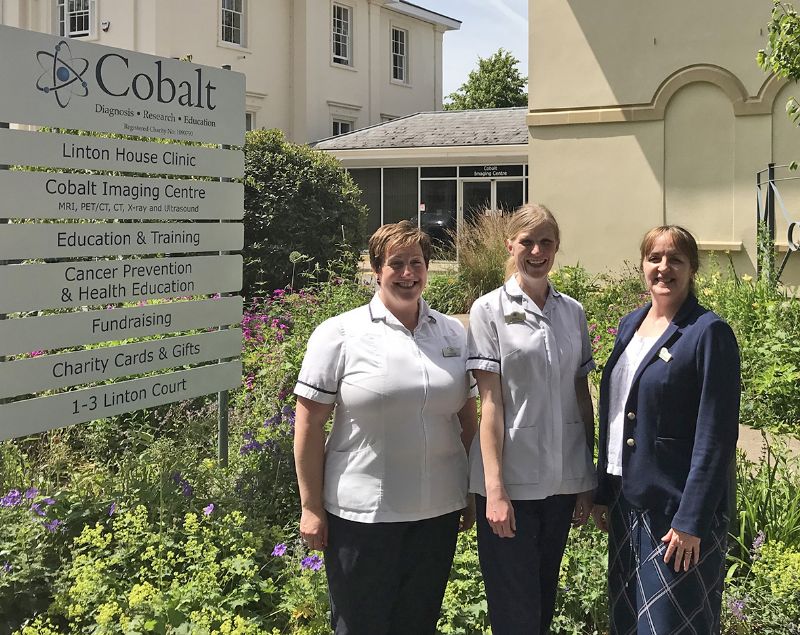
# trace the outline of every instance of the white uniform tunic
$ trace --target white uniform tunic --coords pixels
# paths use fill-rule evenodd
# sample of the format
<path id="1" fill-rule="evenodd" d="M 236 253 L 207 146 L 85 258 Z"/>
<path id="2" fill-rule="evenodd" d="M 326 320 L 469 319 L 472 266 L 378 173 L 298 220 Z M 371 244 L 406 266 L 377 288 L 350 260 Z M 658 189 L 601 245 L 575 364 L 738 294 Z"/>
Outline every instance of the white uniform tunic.
<path id="1" fill-rule="evenodd" d="M 569 494 L 592 490 L 596 485 L 596 477 L 574 386 L 575 378 L 586 376 L 595 366 L 593 359 L 584 310 L 578 301 L 555 291 L 551 286 L 543 311 L 522 290 L 513 275 L 503 286 L 477 299 L 470 310 L 468 370 L 478 369 L 501 374 L 505 432 L 502 459 L 504 485 L 510 498 L 520 500 L 542 499 L 555 494 Z M 479 435 L 476 435 L 470 453 L 470 491 L 486 495 Z"/>
<path id="2" fill-rule="evenodd" d="M 466 507 L 468 470 L 467 457 L 460 438 L 461 428 L 457 414 L 470 394 L 470 377 L 466 370 L 466 333 L 459 321 L 430 309 L 421 299 L 418 326 L 412 334 L 387 310 L 376 293 L 369 304 L 325 321 L 312 333 L 294 393 L 320 403 L 336 403 L 333 426 L 326 443 L 323 496 L 325 509 L 341 518 L 366 523 L 408 521 L 432 518 Z"/>

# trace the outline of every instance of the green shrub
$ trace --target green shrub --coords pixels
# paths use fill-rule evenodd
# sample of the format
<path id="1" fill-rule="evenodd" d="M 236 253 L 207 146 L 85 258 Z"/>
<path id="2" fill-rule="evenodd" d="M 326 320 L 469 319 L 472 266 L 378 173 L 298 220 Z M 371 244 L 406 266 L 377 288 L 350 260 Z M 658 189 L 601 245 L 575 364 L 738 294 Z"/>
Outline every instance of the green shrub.
<path id="1" fill-rule="evenodd" d="M 296 276 L 309 269 L 309 262 L 321 265 L 337 258 L 339 249 L 343 246 L 352 257 L 358 258 L 358 249 L 365 241 L 367 209 L 360 201 L 360 192 L 351 178 L 331 155 L 307 147 L 287 142 L 280 130 L 258 130 L 247 133 L 245 148 L 245 185 L 244 208 L 245 240 L 242 252 L 244 263 L 243 296 L 255 297 L 289 285 Z"/>
<path id="2" fill-rule="evenodd" d="M 429 276 L 427 285 L 423 293 L 424 298 L 432 308 L 446 314 L 459 314 L 468 313 L 471 304 L 470 291 L 462 277 L 455 273 L 433 274 Z"/>
<path id="3" fill-rule="evenodd" d="M 490 632 L 487 606 L 477 551 L 477 535 L 474 527 L 468 531 L 459 534 L 456 552 L 444 598 L 438 627 L 438 631 L 443 634 L 474 635 Z"/>

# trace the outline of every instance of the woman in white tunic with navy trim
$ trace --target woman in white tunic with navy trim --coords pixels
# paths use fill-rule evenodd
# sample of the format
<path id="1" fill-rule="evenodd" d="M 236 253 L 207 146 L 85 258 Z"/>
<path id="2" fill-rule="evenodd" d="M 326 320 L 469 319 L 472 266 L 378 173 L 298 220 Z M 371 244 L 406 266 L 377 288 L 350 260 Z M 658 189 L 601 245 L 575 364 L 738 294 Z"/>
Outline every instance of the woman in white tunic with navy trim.
<path id="1" fill-rule="evenodd" d="M 559 246 L 559 230 L 555 218 L 544 206 L 529 204 L 519 209 L 511 218 L 506 243 L 509 254 L 509 277 L 503 286 L 474 301 L 470 314 L 468 367 L 476 377 L 481 399 L 481 423 L 470 456 L 470 491 L 476 493 L 479 553 L 493 635 L 546 634 L 553 615 L 560 563 L 571 524 L 584 524 L 590 514 L 595 477 L 591 454 L 594 438 L 593 410 L 586 377 L 594 366 L 585 315 L 580 303 L 554 289 L 547 278 Z"/>
<path id="2" fill-rule="evenodd" d="M 379 287 L 370 304 L 325 321 L 311 335 L 295 391 L 298 396 L 295 436 L 295 457 L 302 509 L 299 531 L 310 549 L 324 549 L 333 627 L 337 635 L 434 635 L 455 549 L 457 532 L 472 525 L 475 510 L 467 504 L 467 450 L 476 428 L 476 405 L 466 369 L 466 332 L 457 320 L 430 309 L 421 297 L 431 253 L 430 238 L 407 221 L 381 227 L 369 240 L 369 256 Z M 335 418 L 326 443 L 324 426 L 332 410 Z"/>

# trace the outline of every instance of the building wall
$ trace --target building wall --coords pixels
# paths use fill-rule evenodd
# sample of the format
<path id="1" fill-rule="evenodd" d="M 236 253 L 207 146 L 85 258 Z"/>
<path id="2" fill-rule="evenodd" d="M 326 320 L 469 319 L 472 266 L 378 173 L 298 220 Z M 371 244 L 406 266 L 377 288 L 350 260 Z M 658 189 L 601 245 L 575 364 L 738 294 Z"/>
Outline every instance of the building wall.
<path id="1" fill-rule="evenodd" d="M 91 35 L 82 40 L 168 57 L 191 55 L 194 62 L 211 66 L 228 65 L 247 76 L 247 110 L 255 116 L 255 127 L 282 128 L 290 139 L 301 142 L 332 136 L 332 118 L 350 120 L 357 129 L 380 122 L 383 118 L 442 108 L 442 38 L 449 27 L 399 13 L 383 6 L 389 0 L 342 0 L 338 3 L 353 10 L 353 66 L 347 67 L 331 62 L 332 0 L 246 0 L 246 40 L 243 47 L 220 41 L 220 0 L 96 0 Z M 0 0 L 1 23 L 43 32 L 56 32 L 56 0 Z M 409 81 L 405 85 L 391 82 L 391 26 L 409 31 Z M 108 22 L 107 31 L 100 25 Z"/>
<path id="2" fill-rule="evenodd" d="M 530 144 L 531 198 L 551 205 L 563 228 L 563 261 L 581 263 L 596 271 L 620 267 L 622 258 L 637 261 L 639 239 L 648 228 L 664 222 L 683 224 L 694 233 L 705 252 L 729 250 L 740 273 L 752 273 L 755 263 L 756 173 L 772 161 L 783 164 L 800 158 L 800 132 L 786 118 L 784 106 L 792 90 L 764 73 L 755 62 L 756 51 L 766 45 L 766 27 L 772 6 L 771 0 L 675 0 L 665 3 L 618 0 L 596 3 L 574 0 L 530 0 Z M 795 211 L 786 213 L 792 219 L 800 219 L 800 185 L 790 182 L 780 186 Z M 778 242 L 785 242 L 786 221 L 778 211 Z"/>

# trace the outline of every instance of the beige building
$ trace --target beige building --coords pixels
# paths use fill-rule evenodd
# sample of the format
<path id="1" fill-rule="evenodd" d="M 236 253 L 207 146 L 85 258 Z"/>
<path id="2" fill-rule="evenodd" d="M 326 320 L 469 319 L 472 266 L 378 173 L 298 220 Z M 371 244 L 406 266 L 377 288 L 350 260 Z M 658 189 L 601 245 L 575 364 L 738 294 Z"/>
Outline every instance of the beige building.
<path id="1" fill-rule="evenodd" d="M 339 134 L 415 112 L 442 109 L 442 48 L 444 32 L 460 28 L 460 22 L 403 0 L 0 0 L 0 23 L 21 28 L 79 38 L 83 40 L 166 57 L 192 56 L 193 62 L 218 67 L 227 65 L 247 76 L 247 127 L 282 128 L 293 141 L 311 141 Z"/>
<path id="2" fill-rule="evenodd" d="M 756 52 L 766 45 L 766 28 L 772 6 L 771 0 L 677 0 L 645 3 L 640 0 L 529 0 L 530 74 L 529 132 L 530 198 L 550 205 L 562 224 L 564 262 L 579 262 L 595 271 L 619 267 L 623 258 L 636 261 L 640 237 L 648 228 L 661 223 L 682 223 L 695 234 L 704 250 L 730 250 L 740 273 L 753 273 L 755 258 L 756 210 L 756 174 L 771 161 L 781 165 L 800 158 L 800 134 L 784 113 L 787 99 L 800 91 L 766 75 L 756 64 Z M 777 241 L 785 246 L 788 220 L 800 219 L 800 187 L 795 180 L 778 183 L 785 209 L 776 203 Z M 790 279 L 800 279 L 799 258 L 786 269 Z"/>

